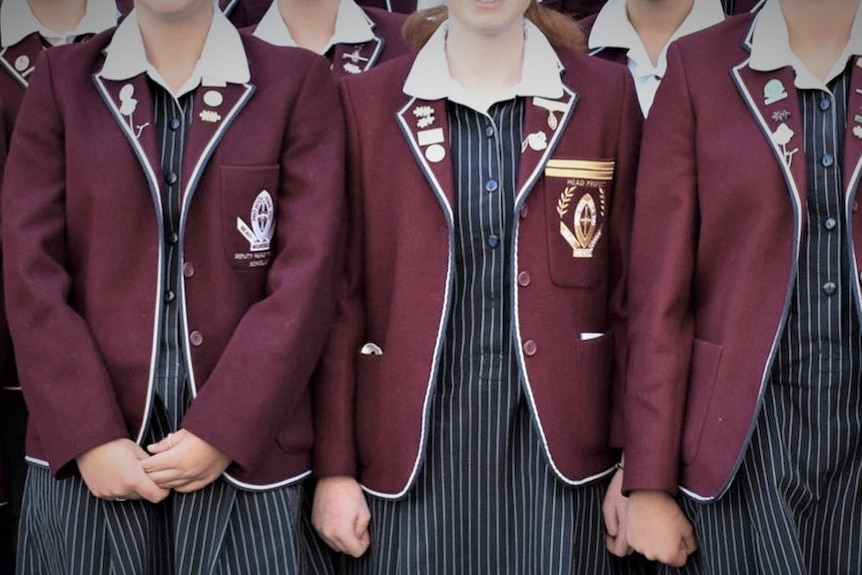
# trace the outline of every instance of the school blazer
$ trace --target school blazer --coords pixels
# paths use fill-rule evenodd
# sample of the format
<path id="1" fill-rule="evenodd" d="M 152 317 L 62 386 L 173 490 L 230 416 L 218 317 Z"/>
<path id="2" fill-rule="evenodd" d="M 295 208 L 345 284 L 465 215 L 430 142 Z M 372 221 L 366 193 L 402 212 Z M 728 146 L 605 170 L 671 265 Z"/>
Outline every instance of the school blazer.
<path id="1" fill-rule="evenodd" d="M 24 99 L 11 149 L 2 197 L 6 302 L 22 384 L 31 415 L 27 439 L 27 456 L 61 476 L 72 471 L 74 458 L 90 448 L 124 436 L 140 442 L 152 407 L 154 359 L 159 346 L 157 317 L 166 293 L 159 261 L 168 241 L 177 241 L 183 275 L 175 296 L 185 303 L 182 325 L 193 402 L 181 425 L 232 458 L 227 479 L 252 490 L 294 481 L 309 471 L 313 429 L 308 381 L 330 328 L 343 227 L 343 122 L 335 89 L 325 59 L 303 50 L 274 47 L 245 34 L 243 38 L 252 76 L 249 84 L 197 89 L 180 179 L 184 186 L 179 238 L 165 238 L 159 190 L 162 175 L 148 79 L 143 74 L 126 81 L 110 81 L 99 75 L 113 30 L 86 42 L 47 51 Z M 213 90 L 222 98 L 206 97 Z"/>
<path id="2" fill-rule="evenodd" d="M 346 295 L 322 367 L 317 399 L 316 473 L 323 476 L 356 475 L 368 490 L 384 497 L 399 497 L 408 491 L 421 467 L 429 424 L 428 419 L 452 297 L 454 188 L 445 100 L 428 101 L 406 97 L 401 89 L 414 57 L 405 56 L 343 81 L 339 86 L 348 123 L 350 231 Z M 561 53 L 565 94 L 558 100 L 527 99 L 515 205 L 513 268 L 511 277 L 516 354 L 524 381 L 524 390 L 552 469 L 564 481 L 575 486 L 610 472 L 615 456 L 611 441 L 612 414 L 620 399 L 626 327 L 625 294 L 633 181 L 641 118 L 627 70 L 568 50 Z M 380 347 L 380 355 L 361 352 L 366 343 Z M 437 143 L 429 143 L 428 129 L 439 128 Z"/>
<path id="3" fill-rule="evenodd" d="M 715 27 L 679 40 L 668 52 L 668 69 L 645 127 L 634 224 L 630 291 L 631 341 L 628 390 L 625 489 L 661 489 L 674 492 L 678 484 L 696 498 L 711 499 L 723 495 L 739 467 L 755 425 L 789 308 L 806 210 L 807 181 L 802 121 L 792 67 L 772 72 L 757 72 L 749 66 L 752 15 L 735 17 Z M 848 105 L 848 122 L 842 168 L 847 217 L 838 227 L 851 241 L 850 271 L 858 278 L 862 231 L 857 195 L 862 169 L 862 128 L 852 119 L 862 105 L 862 69 L 858 53 L 854 62 Z M 858 283 L 853 283 L 853 298 L 862 304 Z"/>

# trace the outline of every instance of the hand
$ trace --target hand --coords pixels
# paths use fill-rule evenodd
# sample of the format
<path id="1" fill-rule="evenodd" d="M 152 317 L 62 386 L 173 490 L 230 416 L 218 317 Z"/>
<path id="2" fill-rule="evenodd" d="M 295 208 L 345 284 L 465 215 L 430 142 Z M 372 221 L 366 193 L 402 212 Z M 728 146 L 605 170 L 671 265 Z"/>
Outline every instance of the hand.
<path id="1" fill-rule="evenodd" d="M 356 557 L 361 556 L 370 545 L 370 535 L 368 529 L 371 516 L 363 493 L 357 481 L 350 477 L 339 476 L 319 479 L 315 490 L 312 517 L 312 524 L 327 544 L 336 551 Z"/>
<path id="2" fill-rule="evenodd" d="M 201 489 L 215 480 L 227 467 L 232 460 L 215 448 L 187 430 L 182 429 L 169 435 L 157 443 L 149 445 L 147 449 L 153 455 L 143 463 L 143 469 L 147 474 L 159 487 L 185 493 Z"/>
<path id="3" fill-rule="evenodd" d="M 134 442 L 129 439 L 118 439 L 90 449 L 76 458 L 78 468 L 84 481 L 93 495 L 99 498 L 112 500 L 119 499 L 144 499 L 157 504 L 169 495 L 169 490 L 160 487 L 148 477 L 142 468 L 142 462 L 151 456 Z"/>
<path id="4" fill-rule="evenodd" d="M 687 519 L 671 495 L 663 491 L 644 491 L 634 491 L 629 497 L 627 535 L 629 545 L 648 559 L 653 560 L 675 567 L 683 567 L 689 555 L 695 551 L 697 547 L 691 523 Z"/>
<path id="5" fill-rule="evenodd" d="M 623 557 L 633 552 L 627 541 L 627 526 L 628 498 L 622 494 L 621 487 L 623 480 L 623 470 L 621 466 L 613 476 L 607 488 L 603 502 L 602 509 L 607 533 L 606 538 L 606 547 L 610 553 L 619 557 Z"/>

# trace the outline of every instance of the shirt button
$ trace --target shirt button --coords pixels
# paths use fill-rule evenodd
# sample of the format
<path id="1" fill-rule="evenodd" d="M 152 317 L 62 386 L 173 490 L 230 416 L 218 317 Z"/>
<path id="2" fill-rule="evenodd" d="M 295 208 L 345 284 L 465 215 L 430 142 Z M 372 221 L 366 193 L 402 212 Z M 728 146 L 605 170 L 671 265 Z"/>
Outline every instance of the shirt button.
<path id="1" fill-rule="evenodd" d="M 830 231 L 834 229 L 837 225 L 837 221 L 835 218 L 831 217 L 827 217 L 824 221 L 824 225 L 825 229 Z"/>
<path id="2" fill-rule="evenodd" d="M 535 355 L 537 351 L 537 344 L 532 340 L 527 340 L 523 345 L 522 349 L 525 355 L 531 357 Z"/>
<path id="3" fill-rule="evenodd" d="M 485 184 L 485 190 L 490 193 L 494 192 L 498 190 L 499 186 L 498 182 L 494 179 L 489 179 Z"/>
<path id="4" fill-rule="evenodd" d="M 171 290 L 169 290 L 165 292 L 164 296 L 164 300 L 166 303 L 170 303 L 174 301 L 176 296 L 175 297 L 175 292 Z"/>
<path id="5" fill-rule="evenodd" d="M 190 333 L 189 338 L 191 345 L 195 347 L 199 347 L 203 343 L 204 339 L 202 333 L 196 330 Z"/>
<path id="6" fill-rule="evenodd" d="M 522 271 L 518 273 L 517 279 L 518 285 L 522 287 L 526 287 L 530 285 L 531 281 L 530 274 L 526 271 Z"/>
<path id="7" fill-rule="evenodd" d="M 837 285 L 833 282 L 827 282 L 822 286 L 823 293 L 827 296 L 832 296 L 836 293 L 837 289 Z"/>
<path id="8" fill-rule="evenodd" d="M 821 160 L 821 165 L 826 168 L 831 167 L 834 163 L 834 157 L 829 153 L 827 152 L 822 155 Z"/>
<path id="9" fill-rule="evenodd" d="M 495 130 L 493 126 L 489 125 L 485 127 L 485 133 L 486 137 L 490 138 L 494 136 L 495 134 Z"/>
<path id="10" fill-rule="evenodd" d="M 169 126 L 171 130 L 175 131 L 180 128 L 181 123 L 179 119 L 178 118 L 174 118 L 170 120 Z"/>
<path id="11" fill-rule="evenodd" d="M 178 177 L 176 173 L 172 172 L 171 172 L 165 175 L 165 182 L 169 185 L 173 185 L 178 181 Z"/>
<path id="12" fill-rule="evenodd" d="M 487 241 L 486 239 L 487 244 L 491 249 L 495 249 L 499 246 L 500 242 L 500 238 L 497 235 L 493 234 L 489 236 L 488 235 Z"/>
<path id="13" fill-rule="evenodd" d="M 176 245 L 178 242 L 178 234 L 175 232 L 173 232 L 167 235 L 167 242 L 171 245 Z"/>
<path id="14" fill-rule="evenodd" d="M 819 108 L 823 111 L 828 111 L 831 107 L 831 102 L 829 98 L 824 98 L 819 101 Z"/>
<path id="15" fill-rule="evenodd" d="M 193 264 L 190 262 L 185 262 L 182 267 L 182 273 L 185 278 L 191 278 L 195 272 Z"/>

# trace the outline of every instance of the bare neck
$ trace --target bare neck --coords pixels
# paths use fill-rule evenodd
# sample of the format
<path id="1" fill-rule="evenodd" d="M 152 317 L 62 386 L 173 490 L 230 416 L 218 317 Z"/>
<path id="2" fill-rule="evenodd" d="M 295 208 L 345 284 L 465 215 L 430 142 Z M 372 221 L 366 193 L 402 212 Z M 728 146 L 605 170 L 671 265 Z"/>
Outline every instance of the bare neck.
<path id="1" fill-rule="evenodd" d="M 835 64 L 849 41 L 852 25 L 858 6 L 858 0 L 781 0 L 781 5 L 787 25 L 791 50 L 810 71 L 823 81 Z"/>
<path id="2" fill-rule="evenodd" d="M 467 90 L 481 98 L 490 97 L 516 85 L 520 82 L 524 55 L 524 30 L 522 22 L 506 30 L 491 34 L 486 34 L 467 29 L 457 22 L 450 21 L 446 44 L 446 55 L 451 76 Z"/>
<path id="3" fill-rule="evenodd" d="M 190 77 L 201 55 L 213 18 L 213 6 L 211 2 L 203 2 L 179 16 L 169 18 L 144 10 L 138 10 L 138 19 L 148 59 L 150 63 L 166 81 L 173 92 L 177 91 Z"/>
<path id="4" fill-rule="evenodd" d="M 35 17 L 42 25 L 55 32 L 62 33 L 75 29 L 86 14 L 87 0 L 26 0 Z"/>
<path id="5" fill-rule="evenodd" d="M 340 0 L 279 0 L 279 9 L 282 17 L 295 43 L 299 46 L 319 53 L 323 53 L 334 33 Z"/>
<path id="6" fill-rule="evenodd" d="M 626 4 L 627 14 L 630 22 L 640 38 L 653 65 L 657 65 L 659 56 L 671 37 L 684 21 L 691 11 L 695 0 L 627 0 Z"/>

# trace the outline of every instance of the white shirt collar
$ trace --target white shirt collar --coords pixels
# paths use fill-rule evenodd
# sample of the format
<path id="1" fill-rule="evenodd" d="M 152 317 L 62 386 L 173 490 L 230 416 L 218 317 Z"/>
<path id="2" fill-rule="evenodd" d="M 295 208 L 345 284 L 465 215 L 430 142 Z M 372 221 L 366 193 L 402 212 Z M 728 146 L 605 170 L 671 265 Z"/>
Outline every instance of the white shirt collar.
<path id="1" fill-rule="evenodd" d="M 530 20 L 525 20 L 524 30 L 525 36 L 524 55 L 520 82 L 509 90 L 500 94 L 491 102 L 480 101 L 450 76 L 445 49 L 445 43 L 448 30 L 448 22 L 444 22 L 435 32 L 418 53 L 403 86 L 403 92 L 409 96 L 429 100 L 447 99 L 472 108 L 485 114 L 492 103 L 511 99 L 517 96 L 537 96 L 556 100 L 563 96 L 563 85 L 560 77 L 562 66 L 555 51 L 541 31 Z"/>
<path id="2" fill-rule="evenodd" d="M 588 39 L 589 50 L 604 48 L 623 48 L 628 50 L 627 56 L 632 64 L 630 67 L 635 78 L 649 76 L 663 77 L 666 70 L 666 53 L 670 43 L 681 37 L 706 28 L 723 21 L 725 17 L 721 3 L 717 0 L 694 0 L 690 12 L 671 36 L 661 51 L 656 66 L 652 65 L 642 41 L 629 20 L 625 0 L 609 0 L 599 12 L 595 20 Z"/>
<path id="3" fill-rule="evenodd" d="M 0 37 L 2 37 L 2 47 L 5 48 L 16 44 L 32 33 L 38 33 L 50 43 L 54 45 L 68 43 L 78 36 L 86 34 L 96 34 L 115 26 L 118 19 L 118 12 L 115 0 L 88 0 L 85 14 L 74 30 L 66 30 L 54 31 L 44 26 L 35 16 L 26 0 L 6 0 L 0 4 Z"/>
<path id="4" fill-rule="evenodd" d="M 228 83 L 243 84 L 249 82 L 250 74 L 244 48 L 238 31 L 221 11 L 214 9 L 212 23 L 208 32 L 200 58 L 190 78 L 174 95 L 179 97 L 201 85 L 208 86 L 224 86 Z M 107 55 L 101 74 L 105 78 L 111 80 L 127 80 L 140 74 L 144 73 L 171 92 L 167 84 L 148 61 L 136 13 L 134 9 L 119 25 L 107 49 Z"/>
<path id="5" fill-rule="evenodd" d="M 862 8 L 857 8 L 849 40 L 842 53 L 823 82 L 810 71 L 791 50 L 788 29 L 779 0 L 767 0 L 757 15 L 753 25 L 750 63 L 751 69 L 767 72 L 789 66 L 793 68 L 796 75 L 794 83 L 798 89 L 819 89 L 826 90 L 826 84 L 843 72 L 849 58 L 854 55 L 862 57 Z"/>
<path id="6" fill-rule="evenodd" d="M 374 23 L 368 17 L 362 8 L 353 0 L 340 0 L 337 13 L 334 33 L 321 53 L 325 54 L 332 46 L 339 44 L 359 44 L 371 41 L 375 38 L 373 30 Z M 274 0 L 255 29 L 254 35 L 272 44 L 280 46 L 296 46 L 296 43 L 292 37 L 279 9 L 279 0 Z"/>

